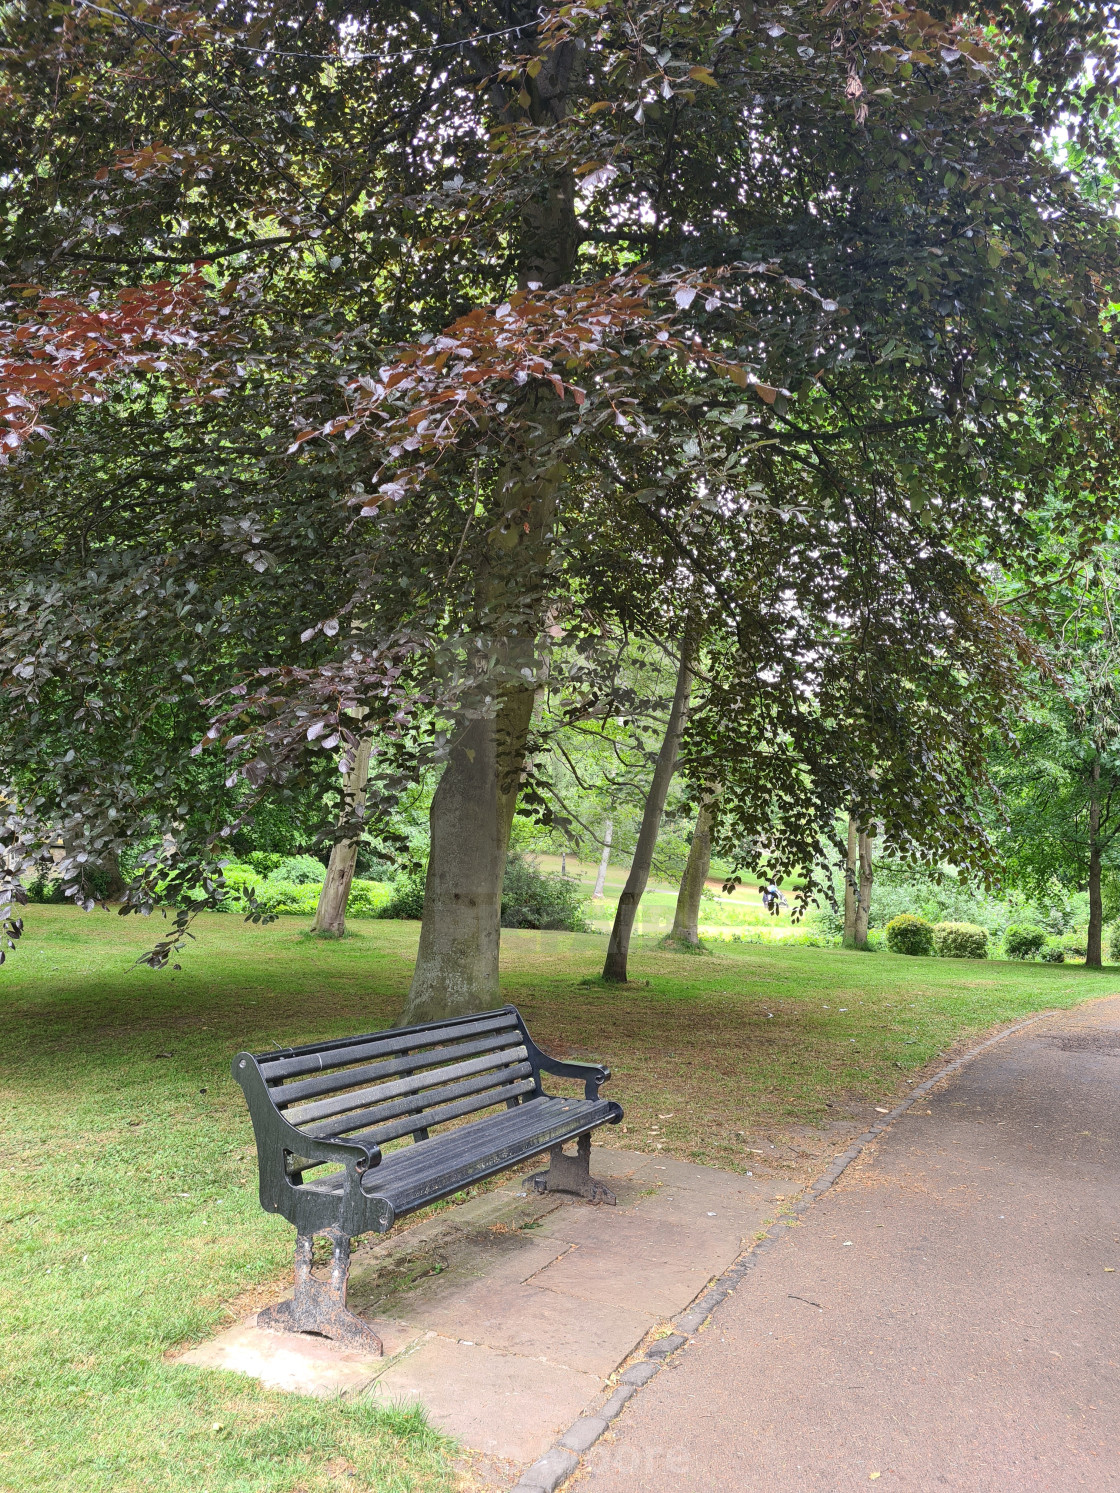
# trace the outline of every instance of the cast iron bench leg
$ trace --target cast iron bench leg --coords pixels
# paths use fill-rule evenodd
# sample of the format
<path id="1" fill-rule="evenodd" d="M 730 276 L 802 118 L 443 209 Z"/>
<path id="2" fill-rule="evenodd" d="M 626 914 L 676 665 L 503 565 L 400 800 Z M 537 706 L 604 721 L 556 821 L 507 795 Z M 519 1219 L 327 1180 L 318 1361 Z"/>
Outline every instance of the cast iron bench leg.
<path id="1" fill-rule="evenodd" d="M 591 1142 L 590 1134 L 584 1134 L 577 1139 L 577 1154 L 573 1156 L 566 1155 L 561 1144 L 550 1149 L 550 1164 L 547 1170 L 534 1175 L 531 1180 L 537 1192 L 564 1191 L 582 1196 L 595 1203 L 617 1204 L 616 1195 L 600 1181 L 591 1177 L 589 1169 Z"/>
<path id="2" fill-rule="evenodd" d="M 257 1327 L 268 1330 L 318 1334 L 379 1357 L 383 1354 L 382 1341 L 374 1330 L 346 1307 L 346 1296 L 350 1257 L 350 1239 L 336 1229 L 324 1233 L 332 1240 L 332 1261 L 329 1281 L 322 1281 L 311 1275 L 313 1234 L 297 1234 L 295 1257 L 295 1289 L 293 1298 L 262 1310 L 257 1317 Z"/>

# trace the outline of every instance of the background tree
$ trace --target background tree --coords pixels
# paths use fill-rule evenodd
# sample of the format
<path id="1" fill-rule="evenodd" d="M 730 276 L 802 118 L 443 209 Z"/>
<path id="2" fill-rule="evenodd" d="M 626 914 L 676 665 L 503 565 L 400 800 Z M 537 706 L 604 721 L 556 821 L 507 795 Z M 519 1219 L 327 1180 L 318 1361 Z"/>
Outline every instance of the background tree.
<path id="1" fill-rule="evenodd" d="M 1102 885 L 1105 869 L 1120 866 L 1120 645 L 1115 610 L 1120 594 L 1115 543 L 1100 548 L 1091 561 L 1068 567 L 1064 582 L 1048 587 L 1032 610 L 1049 635 L 1045 646 L 1051 669 L 1013 742 L 993 742 L 993 778 L 998 790 L 1003 852 L 1010 882 L 1042 901 L 1053 888 L 1089 891 L 1089 914 L 1086 965 L 1101 967 L 1104 914 Z"/>

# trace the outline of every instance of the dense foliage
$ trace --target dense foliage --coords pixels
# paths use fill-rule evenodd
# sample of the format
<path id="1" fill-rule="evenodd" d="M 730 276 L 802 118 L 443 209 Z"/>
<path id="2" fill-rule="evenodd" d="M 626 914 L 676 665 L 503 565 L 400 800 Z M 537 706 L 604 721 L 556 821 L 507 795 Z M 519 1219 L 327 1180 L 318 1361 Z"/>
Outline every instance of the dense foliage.
<path id="1" fill-rule="evenodd" d="M 987 930 L 974 924 L 945 922 L 933 925 L 933 950 L 939 957 L 983 959 L 988 957 L 988 937 Z"/>

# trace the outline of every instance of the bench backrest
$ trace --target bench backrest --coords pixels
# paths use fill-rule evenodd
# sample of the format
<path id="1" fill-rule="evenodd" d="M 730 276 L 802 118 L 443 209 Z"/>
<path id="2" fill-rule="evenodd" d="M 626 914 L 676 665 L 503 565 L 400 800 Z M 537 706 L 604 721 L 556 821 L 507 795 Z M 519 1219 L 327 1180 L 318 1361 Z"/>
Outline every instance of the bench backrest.
<path id="1" fill-rule="evenodd" d="M 530 1044 L 515 1007 L 490 1013 L 310 1046 L 253 1055 L 274 1103 L 287 1122 L 307 1136 L 323 1140 L 354 1139 L 381 1146 L 410 1134 L 416 1142 L 427 1139 L 431 1130 L 503 1103 L 510 1107 L 540 1091 L 537 1067 L 530 1059 Z"/>

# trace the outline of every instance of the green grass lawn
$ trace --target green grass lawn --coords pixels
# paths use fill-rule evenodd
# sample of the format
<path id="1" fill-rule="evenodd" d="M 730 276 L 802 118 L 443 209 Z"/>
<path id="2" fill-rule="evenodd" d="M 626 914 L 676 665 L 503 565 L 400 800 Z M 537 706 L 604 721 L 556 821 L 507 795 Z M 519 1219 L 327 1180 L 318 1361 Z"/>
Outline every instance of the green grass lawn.
<path id="1" fill-rule="evenodd" d="M 368 921 L 338 944 L 308 939 L 296 918 L 262 928 L 212 914 L 177 972 L 130 968 L 132 959 L 156 936 L 155 924 L 46 905 L 27 909 L 27 935 L 0 974 L 3 1069 L 2 1292 L 0 1490 L 63 1489 L 79 1493 L 159 1489 L 211 1493 L 454 1488 L 453 1451 L 414 1414 L 380 1414 L 359 1402 L 318 1402 L 262 1391 L 246 1379 L 174 1366 L 164 1355 L 208 1334 L 282 1279 L 290 1267 L 292 1230 L 257 1206 L 252 1135 L 241 1095 L 228 1076 L 232 1053 L 379 1027 L 395 1018 L 407 986 L 419 925 Z M 725 945 L 709 956 L 666 953 L 648 936 L 634 951 L 631 987 L 606 988 L 597 980 L 605 941 L 597 935 L 504 934 L 505 986 L 542 1044 L 560 1053 L 603 1056 L 615 1070 L 610 1091 L 627 1109 L 625 1142 L 736 1169 L 750 1167 L 759 1138 L 815 1125 L 848 1100 L 881 1101 L 900 1093 L 939 1052 L 1025 1013 L 1120 991 L 1120 970 L 917 959 L 765 945 Z"/>

